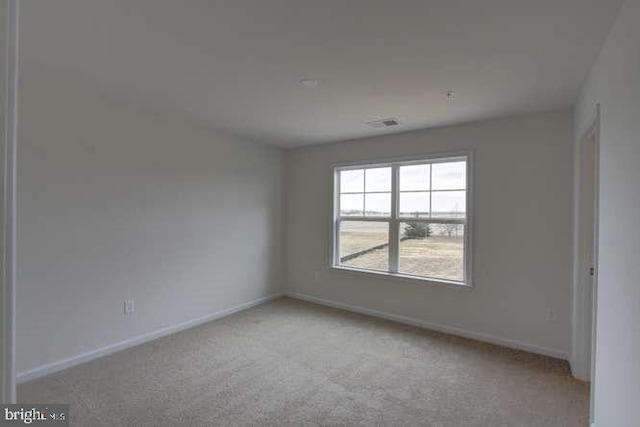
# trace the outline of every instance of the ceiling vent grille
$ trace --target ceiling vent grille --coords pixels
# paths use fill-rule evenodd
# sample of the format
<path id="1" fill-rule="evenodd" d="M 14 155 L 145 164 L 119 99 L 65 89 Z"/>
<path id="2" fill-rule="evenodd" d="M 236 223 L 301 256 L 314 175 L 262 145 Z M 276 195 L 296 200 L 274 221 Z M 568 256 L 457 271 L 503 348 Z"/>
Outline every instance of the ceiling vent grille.
<path id="1" fill-rule="evenodd" d="M 386 119 L 382 119 L 368 122 L 366 124 L 374 128 L 383 128 L 396 126 L 400 125 L 400 123 L 398 119 L 394 118 L 384 118 Z"/>

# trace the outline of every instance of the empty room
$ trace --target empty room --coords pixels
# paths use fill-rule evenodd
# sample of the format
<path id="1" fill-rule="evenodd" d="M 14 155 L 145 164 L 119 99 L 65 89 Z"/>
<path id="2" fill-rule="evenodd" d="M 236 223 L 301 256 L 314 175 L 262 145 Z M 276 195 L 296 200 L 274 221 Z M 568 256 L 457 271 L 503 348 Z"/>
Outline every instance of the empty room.
<path id="1" fill-rule="evenodd" d="M 640 427 L 640 227 L 640 0 L 55 0 L 0 0 L 1 277 L 1 425 L 144 426 L 249 426 Z"/>

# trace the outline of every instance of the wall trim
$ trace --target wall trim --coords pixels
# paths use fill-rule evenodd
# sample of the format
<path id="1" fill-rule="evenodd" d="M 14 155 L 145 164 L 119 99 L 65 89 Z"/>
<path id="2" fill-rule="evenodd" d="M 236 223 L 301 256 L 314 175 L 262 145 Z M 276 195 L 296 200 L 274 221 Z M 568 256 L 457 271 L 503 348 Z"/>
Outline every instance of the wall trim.
<path id="1" fill-rule="evenodd" d="M 543 347 L 519 341 L 464 329 L 425 321 L 408 317 L 325 299 L 305 294 L 293 292 L 282 293 L 267 296 L 175 325 L 164 328 L 126 340 L 68 358 L 59 360 L 27 371 L 18 373 L 16 381 L 19 385 L 89 361 L 102 357 L 160 338 L 210 322 L 248 309 L 285 296 L 295 299 L 383 319 L 431 330 L 533 353 L 565 360 L 568 360 L 568 353 L 562 350 Z"/>
<path id="2" fill-rule="evenodd" d="M 188 329 L 204 324 L 265 303 L 283 296 L 283 294 L 278 293 L 247 302 L 230 308 L 221 310 L 204 316 L 161 329 L 97 349 L 68 358 L 59 360 L 27 371 L 18 373 L 16 380 L 19 385 L 83 363 L 111 354 L 160 338 Z"/>
<path id="3" fill-rule="evenodd" d="M 17 232 L 16 217 L 17 153 L 18 80 L 18 62 L 19 6 L 18 0 L 0 0 L 0 15 L 2 23 L 0 34 L 0 168 L 0 240 L 0 347 L 0 402 L 5 403 L 16 403 L 15 373 L 15 294 L 16 272 L 16 236 Z"/>
<path id="4" fill-rule="evenodd" d="M 477 332 L 461 328 L 438 324 L 404 316 L 366 308 L 325 299 L 305 294 L 286 291 L 285 296 L 295 299 L 366 315 L 426 329 L 445 333 L 514 349 L 520 350 L 564 360 L 568 360 L 569 352 L 561 350 L 543 347 L 536 345 L 484 333 Z"/>
<path id="5" fill-rule="evenodd" d="M 575 378 L 587 382 L 591 381 L 595 359 L 595 332 L 596 304 L 598 268 L 597 250 L 598 246 L 598 176 L 600 128 L 600 106 L 598 103 L 595 110 L 593 121 L 587 130 L 582 134 L 574 137 L 573 233 L 573 243 L 572 312 L 571 322 L 572 344 L 570 364 L 572 374 Z M 582 195 L 584 184 L 582 179 L 584 170 L 583 155 L 587 142 L 591 137 L 595 138 L 594 169 L 593 219 L 587 225 L 592 227 L 593 241 L 592 265 L 595 269 L 595 274 L 590 280 L 585 270 L 583 249 L 586 243 L 583 235 L 586 218 L 582 208 L 583 199 Z"/>

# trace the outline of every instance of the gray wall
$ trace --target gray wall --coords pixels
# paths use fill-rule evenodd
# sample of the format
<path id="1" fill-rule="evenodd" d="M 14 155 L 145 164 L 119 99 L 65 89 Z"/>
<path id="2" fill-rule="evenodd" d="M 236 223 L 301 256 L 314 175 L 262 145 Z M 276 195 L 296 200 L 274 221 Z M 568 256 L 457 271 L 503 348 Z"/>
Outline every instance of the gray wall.
<path id="1" fill-rule="evenodd" d="M 595 385 L 595 425 L 599 427 L 627 427 L 638 425 L 640 418 L 640 300 L 640 228 L 638 224 L 640 217 L 640 66 L 640 0 L 629 0 L 623 8 L 585 85 L 575 111 L 575 131 L 578 138 L 583 134 L 594 119 L 597 104 L 601 104 L 600 145 L 600 160 L 599 257 L 596 323 Z"/>
<path id="2" fill-rule="evenodd" d="M 572 133 L 571 111 L 566 110 L 393 135 L 296 149 L 287 152 L 287 230 L 286 283 L 288 291 L 401 316 L 524 344 L 529 349 L 567 357 L 570 345 L 570 311 L 572 236 Z M 475 153 L 475 207 L 473 260 L 475 289 L 468 291 L 432 284 L 414 284 L 395 279 L 329 269 L 332 171 L 330 165 L 344 162 L 382 159 L 470 149 Z M 546 311 L 550 308 L 557 311 L 557 322 L 545 322 Z"/>
<path id="3" fill-rule="evenodd" d="M 281 150 L 220 135 L 193 125 L 146 112 L 104 98 L 97 92 L 50 78 L 48 74 L 22 71 L 20 88 L 19 197 L 17 328 L 18 373 L 22 372 L 280 292 L 283 156 Z M 136 312 L 133 316 L 123 316 L 123 300 L 135 298 Z"/>

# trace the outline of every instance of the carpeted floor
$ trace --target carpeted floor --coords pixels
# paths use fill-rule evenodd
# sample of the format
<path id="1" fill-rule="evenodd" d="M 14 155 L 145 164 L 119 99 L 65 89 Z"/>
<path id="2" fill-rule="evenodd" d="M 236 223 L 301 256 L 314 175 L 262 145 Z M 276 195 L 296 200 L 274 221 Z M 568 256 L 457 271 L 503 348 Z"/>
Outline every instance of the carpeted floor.
<path id="1" fill-rule="evenodd" d="M 587 426 L 588 385 L 571 378 L 566 362 L 301 302 L 284 298 L 267 304 L 55 374 L 18 387 L 19 402 L 28 403 L 71 403 L 72 425 L 92 426 L 289 425 L 299 426 L 330 425 L 461 426 Z"/>

